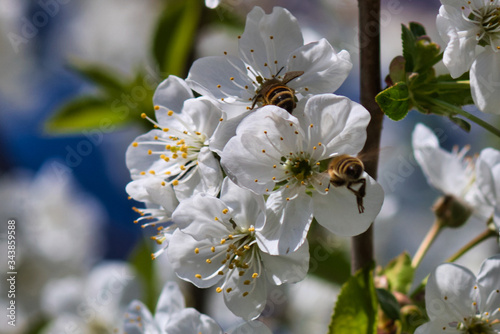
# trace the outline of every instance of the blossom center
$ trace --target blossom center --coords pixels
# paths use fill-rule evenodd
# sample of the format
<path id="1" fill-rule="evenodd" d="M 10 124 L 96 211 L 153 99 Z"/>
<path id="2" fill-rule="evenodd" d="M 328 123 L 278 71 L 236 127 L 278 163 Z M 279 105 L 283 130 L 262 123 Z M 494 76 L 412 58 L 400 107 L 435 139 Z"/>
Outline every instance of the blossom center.
<path id="1" fill-rule="evenodd" d="M 481 28 L 481 33 L 477 33 L 477 39 L 480 45 L 484 46 L 492 44 L 492 40 L 500 38 L 500 5 L 497 0 L 493 0 L 490 4 L 477 8 L 469 0 L 469 8 L 462 7 L 462 14 L 465 20 L 475 24 Z"/>
<path id="2" fill-rule="evenodd" d="M 496 332 L 492 327 L 492 326 L 488 321 L 488 319 L 484 319 L 479 315 L 475 317 L 471 317 L 464 322 L 458 325 L 458 329 L 462 329 L 465 334 L 495 334 Z"/>
<path id="3" fill-rule="evenodd" d="M 304 183 L 310 179 L 314 174 L 319 172 L 319 167 L 317 164 L 313 164 L 309 158 L 301 156 L 294 156 L 289 158 L 283 157 L 281 159 L 283 163 L 286 174 L 291 174 L 295 180 L 300 181 L 298 182 Z"/>

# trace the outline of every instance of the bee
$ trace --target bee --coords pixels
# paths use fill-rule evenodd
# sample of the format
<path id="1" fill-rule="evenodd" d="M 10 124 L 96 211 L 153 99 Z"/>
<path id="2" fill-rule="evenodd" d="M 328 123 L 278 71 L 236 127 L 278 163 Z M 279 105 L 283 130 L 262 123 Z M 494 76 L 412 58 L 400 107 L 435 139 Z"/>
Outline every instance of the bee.
<path id="1" fill-rule="evenodd" d="M 331 159 L 328 166 L 328 173 L 330 177 L 330 184 L 336 187 L 344 186 L 356 196 L 358 209 L 359 213 L 364 213 L 363 199 L 366 194 L 366 179 L 361 177 L 364 171 L 364 166 L 361 160 L 346 154 L 342 154 Z M 357 190 L 351 186 L 361 184 Z"/>
<path id="2" fill-rule="evenodd" d="M 283 69 L 283 66 L 278 72 L 274 78 L 265 81 L 261 76 L 257 77 L 257 81 L 261 86 L 253 99 L 252 109 L 254 108 L 257 102 L 262 102 L 263 105 L 275 105 L 286 110 L 291 114 L 296 105 L 296 99 L 294 90 L 286 86 L 287 83 L 296 78 L 304 74 L 304 71 L 292 71 L 285 74 L 282 80 L 276 78 Z"/>

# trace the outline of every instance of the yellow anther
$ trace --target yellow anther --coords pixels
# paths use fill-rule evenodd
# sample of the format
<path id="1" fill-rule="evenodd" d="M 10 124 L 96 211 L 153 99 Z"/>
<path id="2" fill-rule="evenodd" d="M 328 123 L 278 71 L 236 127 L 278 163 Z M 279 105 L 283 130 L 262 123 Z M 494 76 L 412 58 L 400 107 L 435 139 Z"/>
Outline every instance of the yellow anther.
<path id="1" fill-rule="evenodd" d="M 169 130 L 169 128 L 162 128 L 163 133 L 164 132 L 168 132 Z"/>
<path id="2" fill-rule="evenodd" d="M 183 153 L 182 156 L 182 158 L 187 159 L 188 155 L 187 153 Z"/>
<path id="3" fill-rule="evenodd" d="M 253 232 L 255 231 L 255 227 L 251 226 L 253 227 L 248 228 L 248 231 Z"/>
<path id="4" fill-rule="evenodd" d="M 224 275 L 224 272 L 223 271 L 218 271 L 218 275 L 222 275 L 220 276 Z"/>
<path id="5" fill-rule="evenodd" d="M 132 145 L 133 147 L 137 147 L 138 145 L 138 143 L 137 142 L 133 142 Z"/>
<path id="6" fill-rule="evenodd" d="M 155 105 L 154 108 L 155 112 L 156 111 L 160 109 L 160 106 L 159 105 Z"/>
<path id="7" fill-rule="evenodd" d="M 141 113 L 141 118 L 145 119 L 147 116 L 145 113 Z"/>
<path id="8" fill-rule="evenodd" d="M 211 259 L 206 259 L 206 263 L 211 264 L 212 263 Z"/>
<path id="9" fill-rule="evenodd" d="M 270 39 L 272 40 L 274 38 L 271 34 Z"/>
<path id="10" fill-rule="evenodd" d="M 175 113 L 171 110 L 169 110 L 167 113 L 168 116 L 171 116 Z"/>
<path id="11" fill-rule="evenodd" d="M 313 128 L 313 124 L 310 124 L 310 128 Z"/>
<path id="12" fill-rule="evenodd" d="M 245 271 L 241 271 L 238 273 L 240 277 L 244 275 L 245 273 Z"/>
<path id="13" fill-rule="evenodd" d="M 290 197 L 289 199 L 287 196 L 286 201 L 290 201 Z"/>
<path id="14" fill-rule="evenodd" d="M 199 279 L 203 278 L 202 277 L 200 274 L 196 274 L 195 277 Z"/>
<path id="15" fill-rule="evenodd" d="M 226 240 L 227 239 L 221 239 L 220 244 L 225 244 Z"/>
<path id="16" fill-rule="evenodd" d="M 220 83 L 218 86 L 217 84 L 217 88 L 221 88 L 221 87 Z"/>
<path id="17" fill-rule="evenodd" d="M 264 148 L 262 151 L 262 153 L 265 153 L 266 152 Z"/>
<path id="18" fill-rule="evenodd" d="M 148 150 L 148 155 L 151 155 L 152 154 L 152 150 L 150 150 L 152 149 Z"/>
<path id="19" fill-rule="evenodd" d="M 179 158 L 178 157 L 178 154 L 174 153 L 173 155 L 172 153 L 172 158 L 175 159 Z"/>
<path id="20" fill-rule="evenodd" d="M 154 170 L 150 170 L 149 173 L 153 175 L 155 175 L 155 171 Z"/>
<path id="21" fill-rule="evenodd" d="M 219 221 L 219 218 L 217 217 L 214 218 L 215 221 Z"/>
<path id="22" fill-rule="evenodd" d="M 276 181 L 276 177 L 272 177 L 273 182 L 275 179 Z"/>
<path id="23" fill-rule="evenodd" d="M 194 254 L 199 254 L 199 248 L 195 248 L 194 252 L 196 253 Z"/>
<path id="24" fill-rule="evenodd" d="M 223 215 L 224 214 L 227 214 L 229 210 L 226 208 L 222 210 Z"/>
<path id="25" fill-rule="evenodd" d="M 219 121 L 222 122 L 223 120 L 223 118 L 220 118 Z"/>
<path id="26" fill-rule="evenodd" d="M 273 168 L 277 168 L 277 166 L 275 165 L 273 165 Z"/>
<path id="27" fill-rule="evenodd" d="M 250 292 L 245 292 L 241 295 L 244 297 L 246 297 L 249 293 Z"/>
<path id="28" fill-rule="evenodd" d="M 232 288 L 227 288 L 226 291 L 228 293 L 230 293 L 232 290 Z"/>
<path id="29" fill-rule="evenodd" d="M 172 183 L 173 186 L 177 186 L 179 183 L 179 181 L 178 180 L 174 180 Z"/>
<path id="30" fill-rule="evenodd" d="M 243 284 L 246 285 L 250 285 L 251 281 L 249 280 L 245 280 Z"/>
<path id="31" fill-rule="evenodd" d="M 153 260 L 157 259 L 156 258 L 154 254 L 151 254 L 151 259 Z"/>
<path id="32" fill-rule="evenodd" d="M 328 192 L 329 190 L 329 188 L 325 188 L 325 192 Z"/>
<path id="33" fill-rule="evenodd" d="M 217 287 L 216 290 L 217 293 L 219 293 L 223 291 L 221 287 Z"/>
<path id="34" fill-rule="evenodd" d="M 252 275 L 252 279 L 253 277 L 254 279 L 259 277 L 258 273 L 253 273 Z"/>
<path id="35" fill-rule="evenodd" d="M 253 181 L 257 183 L 258 181 L 258 179 L 256 179 Z"/>
<path id="36" fill-rule="evenodd" d="M 180 167 L 179 168 L 183 171 L 186 169 L 184 165 L 180 165 Z"/>

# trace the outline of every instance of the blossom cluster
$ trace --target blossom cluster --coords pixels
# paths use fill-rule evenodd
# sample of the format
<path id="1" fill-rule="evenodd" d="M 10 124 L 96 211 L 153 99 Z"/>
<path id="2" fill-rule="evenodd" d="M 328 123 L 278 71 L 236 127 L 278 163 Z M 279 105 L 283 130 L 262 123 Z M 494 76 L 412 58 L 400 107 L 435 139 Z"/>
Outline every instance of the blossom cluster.
<path id="1" fill-rule="evenodd" d="M 336 52 L 325 39 L 305 45 L 297 20 L 285 9 L 277 7 L 269 15 L 257 6 L 248 14 L 244 32 L 239 38 L 239 55 L 224 55 L 201 58 L 194 62 L 185 81 L 172 75 L 158 86 L 153 98 L 156 120 L 144 115 L 156 128 L 138 137 L 127 149 L 126 160 L 132 179 L 126 189 L 130 197 L 145 204 L 145 209 L 136 209 L 144 226 L 156 226 L 158 233 L 153 237 L 161 246 L 153 258 L 165 251 L 178 276 L 202 288 L 216 286 L 231 312 L 247 320 L 256 319 L 265 307 L 268 284 L 295 283 L 305 278 L 309 265 L 307 235 L 313 219 L 332 232 L 344 236 L 353 236 L 365 231 L 380 211 L 384 195 L 381 186 L 365 172 L 362 162 L 354 156 L 364 147 L 370 115 L 366 109 L 346 97 L 333 94 L 346 78 L 352 66 L 348 51 Z"/>

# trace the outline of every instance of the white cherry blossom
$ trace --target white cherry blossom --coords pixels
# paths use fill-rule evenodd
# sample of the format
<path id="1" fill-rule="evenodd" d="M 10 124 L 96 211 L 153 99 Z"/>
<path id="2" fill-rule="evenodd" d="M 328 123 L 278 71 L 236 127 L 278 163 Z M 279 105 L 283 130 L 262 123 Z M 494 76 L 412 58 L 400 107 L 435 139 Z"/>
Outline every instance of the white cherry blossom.
<path id="1" fill-rule="evenodd" d="M 472 96 L 477 107 L 483 112 L 499 114 L 500 94 L 500 0 L 441 0 L 442 5 L 437 16 L 437 27 L 440 34 L 447 45 L 443 55 L 443 61 L 450 72 L 451 76 L 455 78 L 470 70 L 470 80 Z M 476 51 L 478 45 L 485 47 L 479 55 Z"/>
<path id="2" fill-rule="evenodd" d="M 491 176 L 493 172 L 498 175 L 496 179 L 500 178 L 499 171 L 493 169 L 486 161 L 482 162 L 482 158 L 474 159 L 466 157 L 469 147 L 465 147 L 460 151 L 456 147 L 451 153 L 439 147 L 439 141 L 436 135 L 428 128 L 422 124 L 417 124 L 414 130 L 412 139 L 415 158 L 421 167 L 430 185 L 441 191 L 444 194 L 453 196 L 471 209 L 474 214 L 485 221 L 489 219 L 493 213 L 494 203 L 493 195 L 488 191 L 495 187 Z M 483 159 L 490 155 L 486 152 L 482 155 Z M 477 180 L 481 180 L 481 186 L 478 187 Z M 481 165 L 480 171 L 475 167 Z M 496 165 L 492 161 L 491 164 Z M 490 197 L 490 201 L 486 200 Z"/>
<path id="3" fill-rule="evenodd" d="M 498 255 L 484 261 L 477 277 L 468 269 L 455 264 L 448 263 L 438 266 L 428 279 L 425 294 L 425 304 L 430 321 L 416 329 L 415 334 L 456 333 L 472 334 L 477 333 L 491 334 L 500 333 L 500 258 Z"/>
<path id="4" fill-rule="evenodd" d="M 255 7 L 248 15 L 244 32 L 239 38 L 239 56 L 228 55 L 225 51 L 223 56 L 216 56 L 200 58 L 193 63 L 186 81 L 191 88 L 201 94 L 206 95 L 225 103 L 242 105 L 239 111 L 228 112 L 230 118 L 240 114 L 251 108 L 258 93 L 266 83 L 274 79 L 283 80 L 287 73 L 297 71 L 304 73 L 285 84 L 294 91 L 298 99 L 310 94 L 329 93 L 337 90 L 346 78 L 352 66 L 349 53 L 343 50 L 337 54 L 333 48 L 325 39 L 304 45 L 302 33 L 295 17 L 291 15 L 289 11 L 280 7 L 275 7 L 271 14 L 267 14 L 259 7 Z M 258 101 L 257 106 L 261 106 L 262 102 Z"/>
<path id="5" fill-rule="evenodd" d="M 309 261 L 308 244 L 304 243 L 297 251 L 281 256 L 273 256 L 267 253 L 267 244 L 261 233 L 266 227 L 265 203 L 263 197 L 241 188 L 227 178 L 223 182 L 220 199 L 204 194 L 197 194 L 191 199 L 182 201 L 172 216 L 179 229 L 173 235 L 168 251 L 169 258 L 178 276 L 183 279 L 191 282 L 201 289 L 217 285 L 217 292 L 222 293 L 226 304 L 233 313 L 245 319 L 255 319 L 264 309 L 267 298 L 267 285 L 271 282 L 276 285 L 301 281 L 308 271 Z"/>
<path id="6" fill-rule="evenodd" d="M 124 321 L 124 332 L 128 334 L 197 334 L 201 333 L 212 334 L 235 334 L 242 333 L 269 334 L 271 333 L 265 325 L 257 321 L 253 321 L 249 323 L 244 323 L 229 331 L 223 332 L 219 325 L 210 317 L 200 313 L 193 308 L 186 308 L 184 298 L 178 286 L 175 282 L 167 282 L 164 287 L 157 303 L 156 309 L 154 317 L 144 304 L 137 300 L 133 301 L 129 306 Z"/>
<path id="7" fill-rule="evenodd" d="M 363 199 L 364 212 L 358 208 L 356 195 L 344 186 L 340 187 L 330 186 L 330 179 L 325 166 L 331 158 L 342 154 L 355 155 L 361 150 L 366 139 L 366 127 L 370 119 L 368 111 L 358 104 L 346 98 L 332 94 L 323 94 L 311 97 L 304 106 L 302 100 L 295 112 L 296 117 L 276 106 L 266 106 L 254 112 L 243 120 L 237 129 L 236 134 L 226 145 L 222 154 L 221 163 L 230 178 L 239 185 L 260 194 L 271 195 L 267 201 L 269 209 L 268 220 L 274 221 L 263 234 L 272 246 L 269 251 L 273 254 L 285 254 L 298 248 L 305 239 L 313 214 L 319 223 L 335 233 L 350 236 L 361 233 L 367 229 L 380 210 L 383 200 L 383 189 L 365 172 L 360 176 L 366 180 L 366 195 Z"/>
<path id="8" fill-rule="evenodd" d="M 500 229 L 500 151 L 490 148 L 486 148 L 481 151 L 476 165 L 477 173 L 477 178 L 476 180 L 477 186 L 487 204 L 494 208 L 494 221 L 498 229 Z"/>
<path id="9" fill-rule="evenodd" d="M 176 195 L 179 200 L 190 197 L 194 192 L 206 192 L 214 195 L 218 193 L 222 180 L 222 173 L 218 161 L 210 148 L 211 138 L 223 115 L 218 106 L 212 100 L 202 97 L 194 100 L 191 90 L 182 80 L 174 76 L 171 76 L 158 86 L 153 99 L 155 106 L 157 122 L 147 118 L 158 128 L 136 138 L 136 139 L 129 147 L 126 154 L 126 161 L 133 180 L 144 178 L 148 174 L 162 176 L 165 183 L 174 186 Z"/>

